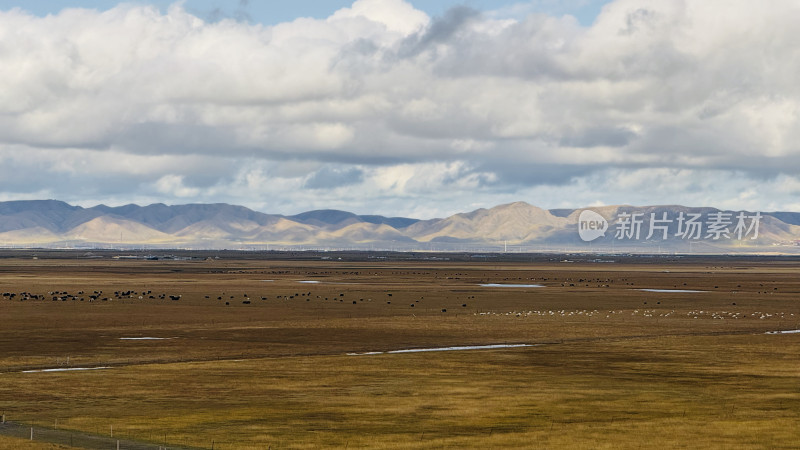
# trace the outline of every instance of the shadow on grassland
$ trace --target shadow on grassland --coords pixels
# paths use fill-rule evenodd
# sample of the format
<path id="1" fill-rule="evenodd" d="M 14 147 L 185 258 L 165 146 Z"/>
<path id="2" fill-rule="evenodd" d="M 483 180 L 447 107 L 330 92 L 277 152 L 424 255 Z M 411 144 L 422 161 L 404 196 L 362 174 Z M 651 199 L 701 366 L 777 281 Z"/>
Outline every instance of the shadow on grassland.
<path id="1" fill-rule="evenodd" d="M 122 450 L 159 450 L 163 449 L 178 450 L 192 450 L 200 448 L 173 445 L 169 442 L 158 444 L 134 441 L 126 439 L 119 439 L 106 436 L 100 436 L 76 431 L 55 429 L 29 425 L 7 421 L 7 422 L 0 424 L 0 435 L 27 439 L 31 439 L 35 442 L 43 442 L 87 449 L 100 449 L 105 450 L 118 448 Z"/>

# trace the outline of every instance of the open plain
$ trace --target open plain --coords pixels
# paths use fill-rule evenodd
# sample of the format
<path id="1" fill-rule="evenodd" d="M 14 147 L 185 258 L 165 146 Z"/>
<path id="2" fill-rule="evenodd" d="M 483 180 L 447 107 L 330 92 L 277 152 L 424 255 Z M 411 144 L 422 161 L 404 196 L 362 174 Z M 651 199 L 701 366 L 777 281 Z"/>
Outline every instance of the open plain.
<path id="1" fill-rule="evenodd" d="M 522 448 L 797 448 L 800 444 L 800 331 L 800 272 L 794 257 L 488 255 L 391 253 L 235 252 L 136 253 L 20 250 L 0 253 L 0 405 L 6 421 L 164 445 L 204 448 Z M 29 441 L 0 436 L 0 446 L 15 448 Z M 30 443 L 30 448 L 50 448 L 45 444 Z"/>

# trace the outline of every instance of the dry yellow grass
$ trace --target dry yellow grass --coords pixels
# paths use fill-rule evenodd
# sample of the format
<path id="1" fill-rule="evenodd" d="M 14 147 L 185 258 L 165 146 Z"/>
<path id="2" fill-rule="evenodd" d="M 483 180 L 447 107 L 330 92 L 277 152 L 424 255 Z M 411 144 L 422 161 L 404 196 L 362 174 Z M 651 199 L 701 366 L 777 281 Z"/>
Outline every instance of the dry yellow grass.
<path id="1" fill-rule="evenodd" d="M 72 447 L 27 440 L 25 439 L 4 436 L 0 436 L 0 449 L 38 450 L 44 450 L 71 449 Z"/>
<path id="2" fill-rule="evenodd" d="M 106 434 L 112 425 L 118 436 L 153 441 L 166 434 L 168 442 L 201 446 L 216 442 L 215 448 L 307 448 L 325 446 L 407 448 L 527 446 L 534 443 L 562 447 L 616 447 L 663 446 L 776 448 L 793 446 L 800 437 L 800 393 L 797 389 L 799 338 L 779 336 L 728 336 L 720 337 L 685 337 L 551 345 L 510 350 L 375 355 L 291 357 L 257 360 L 147 365 L 79 373 L 6 374 L 4 387 L 20 394 L 19 399 L 5 404 L 22 419 L 46 425 L 58 417 L 61 427 Z"/>

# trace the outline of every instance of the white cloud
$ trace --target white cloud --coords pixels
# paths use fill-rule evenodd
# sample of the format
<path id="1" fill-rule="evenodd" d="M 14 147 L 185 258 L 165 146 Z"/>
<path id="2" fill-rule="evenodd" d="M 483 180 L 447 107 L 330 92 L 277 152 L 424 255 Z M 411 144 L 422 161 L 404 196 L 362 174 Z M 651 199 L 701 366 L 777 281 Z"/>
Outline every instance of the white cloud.
<path id="1" fill-rule="evenodd" d="M 157 8 L 125 3 L 105 12 L 72 8 L 42 19 L 18 10 L 0 11 L 0 153 L 7 178 L 5 198 L 46 194 L 73 201 L 125 202 L 144 199 L 238 202 L 273 212 L 327 207 L 434 215 L 515 200 L 550 206 L 608 203 L 677 203 L 751 207 L 770 204 L 776 209 L 796 207 L 796 190 L 783 187 L 800 176 L 800 123 L 796 75 L 800 70 L 800 36 L 794 31 L 800 12 L 792 0 L 776 0 L 766 5 L 750 2 L 619 0 L 609 3 L 591 27 L 582 27 L 574 18 L 518 13 L 535 9 L 520 3 L 513 13 L 483 14 L 457 7 L 435 21 L 403 0 L 359 0 L 324 20 L 301 19 L 268 27 L 227 20 L 209 24 L 175 5 L 163 14 Z M 22 178 L 37 180 L 35 187 L 15 183 Z"/>
<path id="2" fill-rule="evenodd" d="M 182 198 L 191 197 L 195 197 L 199 192 L 199 190 L 195 188 L 190 188 L 185 186 L 183 177 L 179 175 L 165 175 L 156 181 L 155 186 L 158 192 L 174 197 Z"/>
<path id="3" fill-rule="evenodd" d="M 344 8 L 336 12 L 329 18 L 328 22 L 361 20 L 382 25 L 387 31 L 407 35 L 419 31 L 428 24 L 429 19 L 425 13 L 416 9 L 410 4 L 402 0 L 358 0 L 349 8 Z M 350 30 L 353 24 L 349 22 Z"/>

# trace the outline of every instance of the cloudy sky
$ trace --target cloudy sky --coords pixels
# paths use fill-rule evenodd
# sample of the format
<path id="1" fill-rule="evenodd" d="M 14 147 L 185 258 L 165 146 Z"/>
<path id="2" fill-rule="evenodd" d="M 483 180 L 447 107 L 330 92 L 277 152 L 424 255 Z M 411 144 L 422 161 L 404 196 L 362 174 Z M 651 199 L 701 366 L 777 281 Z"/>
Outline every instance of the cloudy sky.
<path id="1" fill-rule="evenodd" d="M 430 218 L 519 200 L 547 208 L 616 204 L 678 204 L 767 211 L 800 209 L 800 123 L 798 119 L 800 58 L 800 4 L 795 0 L 660 0 L 486 1 L 482 0 L 232 1 L 205 0 L 133 2 L 0 0 L 0 200 L 54 198 L 86 206 L 98 204 L 223 202 L 241 204 L 264 212 L 289 214 L 320 208 Z"/>

